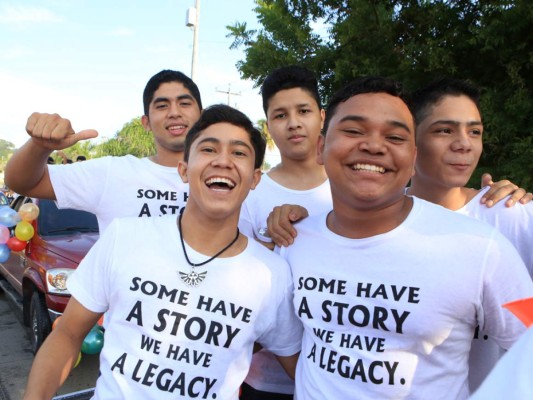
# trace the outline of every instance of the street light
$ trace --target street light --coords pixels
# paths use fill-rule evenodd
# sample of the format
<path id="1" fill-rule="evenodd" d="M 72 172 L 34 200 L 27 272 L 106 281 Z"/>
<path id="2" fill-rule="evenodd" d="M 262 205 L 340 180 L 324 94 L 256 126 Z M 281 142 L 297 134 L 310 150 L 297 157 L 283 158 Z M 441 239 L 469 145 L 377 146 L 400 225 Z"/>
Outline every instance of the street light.
<path id="1" fill-rule="evenodd" d="M 186 21 L 186 27 L 193 27 L 193 49 L 191 67 L 191 80 L 195 81 L 196 70 L 196 66 L 198 47 L 198 36 L 199 26 L 200 4 L 200 0 L 196 0 L 195 7 L 192 7 L 187 10 Z"/>

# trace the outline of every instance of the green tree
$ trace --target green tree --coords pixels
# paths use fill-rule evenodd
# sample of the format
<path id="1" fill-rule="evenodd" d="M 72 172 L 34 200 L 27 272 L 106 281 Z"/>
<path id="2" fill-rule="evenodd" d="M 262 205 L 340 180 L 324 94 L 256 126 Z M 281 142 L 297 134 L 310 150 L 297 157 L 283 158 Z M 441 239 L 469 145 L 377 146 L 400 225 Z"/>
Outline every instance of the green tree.
<path id="1" fill-rule="evenodd" d="M 486 131 L 484 155 L 480 162 L 479 172 L 489 171 L 497 178 L 508 178 L 525 187 L 533 186 L 531 161 L 532 157 L 533 107 L 533 39 L 530 28 L 533 24 L 533 8 L 528 0 L 372 0 L 256 0 L 255 12 L 262 29 L 250 31 L 245 23 L 239 22 L 227 27 L 233 40 L 232 48 L 244 47 L 245 59 L 236 64 L 242 77 L 254 80 L 258 86 L 271 70 L 283 65 L 300 64 L 315 71 L 320 82 L 323 99 L 327 100 L 334 90 L 360 75 L 384 75 L 403 81 L 408 88 L 413 89 L 441 76 L 450 76 L 470 80 L 483 90 L 482 109 Z M 474 175 L 473 183 L 478 184 L 480 175 Z"/>
<path id="2" fill-rule="evenodd" d="M 8 141 L 1 139 L 0 140 L 0 172 L 3 172 L 7 163 L 7 162 L 11 155 L 15 150 L 15 148 L 14 144 Z"/>
<path id="3" fill-rule="evenodd" d="M 94 157 L 109 156 L 121 156 L 129 154 L 139 157 L 146 157 L 155 154 L 155 146 L 152 134 L 145 130 L 141 122 L 141 117 L 137 117 L 125 124 L 123 128 L 112 138 L 96 146 L 92 151 Z"/>

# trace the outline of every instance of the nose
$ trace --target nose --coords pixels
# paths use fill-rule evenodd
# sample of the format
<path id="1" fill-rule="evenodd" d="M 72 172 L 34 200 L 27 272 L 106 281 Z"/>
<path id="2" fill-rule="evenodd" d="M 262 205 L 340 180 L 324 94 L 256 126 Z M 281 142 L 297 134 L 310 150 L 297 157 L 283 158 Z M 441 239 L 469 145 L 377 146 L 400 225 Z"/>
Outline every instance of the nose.
<path id="1" fill-rule="evenodd" d="M 453 141 L 451 147 L 453 151 L 457 151 L 466 152 L 471 151 L 472 147 L 472 145 L 470 137 L 469 137 L 467 129 L 460 129 Z"/>
<path id="2" fill-rule="evenodd" d="M 379 134 L 370 134 L 363 138 L 360 143 L 359 148 L 362 152 L 367 152 L 371 154 L 384 154 L 385 151 L 384 140 Z"/>
<path id="3" fill-rule="evenodd" d="M 211 165 L 216 166 L 222 168 L 230 168 L 232 164 L 231 155 L 229 151 L 223 150 L 221 150 L 213 160 Z"/>
<path id="4" fill-rule="evenodd" d="M 297 113 L 289 113 L 288 118 L 288 128 L 292 130 L 297 129 L 301 127 L 301 124 L 299 116 Z"/>
<path id="5" fill-rule="evenodd" d="M 171 102 L 168 111 L 169 109 L 169 117 L 176 117 L 180 116 L 181 112 L 181 110 L 179 106 L 176 102 Z"/>

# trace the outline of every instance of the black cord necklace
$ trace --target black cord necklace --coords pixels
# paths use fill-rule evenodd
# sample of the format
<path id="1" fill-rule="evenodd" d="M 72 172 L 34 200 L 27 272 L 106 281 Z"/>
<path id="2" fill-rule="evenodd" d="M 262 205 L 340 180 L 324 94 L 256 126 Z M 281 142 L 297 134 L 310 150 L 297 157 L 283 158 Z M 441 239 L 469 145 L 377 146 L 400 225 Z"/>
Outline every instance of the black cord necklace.
<path id="1" fill-rule="evenodd" d="M 182 221 L 183 209 L 182 209 L 178 218 L 178 228 L 180 236 L 180 240 L 184 255 L 187 262 L 191 267 L 191 271 L 189 273 L 179 272 L 181 280 L 189 286 L 197 287 L 205 278 L 207 274 L 207 271 L 197 273 L 193 270 L 196 267 L 202 266 L 210 262 L 219 256 L 231 247 L 238 240 L 240 233 L 238 227 L 235 238 L 226 246 L 210 258 L 200 263 L 192 263 L 189 258 L 186 249 L 183 236 L 182 227 Z"/>

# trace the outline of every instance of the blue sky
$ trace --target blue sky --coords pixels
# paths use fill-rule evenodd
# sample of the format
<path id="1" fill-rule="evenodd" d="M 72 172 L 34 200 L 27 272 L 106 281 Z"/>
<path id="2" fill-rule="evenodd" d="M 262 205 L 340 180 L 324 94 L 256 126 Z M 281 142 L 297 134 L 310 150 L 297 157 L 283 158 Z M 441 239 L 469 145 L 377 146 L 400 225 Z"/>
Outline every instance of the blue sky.
<path id="1" fill-rule="evenodd" d="M 155 2 L 144 0 L 0 0 L 0 137 L 13 143 L 18 147 L 26 141 L 25 125 L 28 117 L 33 111 L 55 113 L 70 119 L 75 130 L 91 128 L 98 130 L 101 138 L 112 136 L 133 118 L 142 114 L 142 92 L 148 79 L 162 69 L 178 69 L 190 76 L 193 35 L 193 31 L 185 25 L 187 8 L 194 6 L 196 0 L 162 0 Z M 216 90 L 230 90 L 242 94 L 231 98 L 231 104 L 244 112 L 254 121 L 263 117 L 260 97 L 252 82 L 241 80 L 234 64 L 243 57 L 241 50 L 228 50 L 232 40 L 226 37 L 226 26 L 237 21 L 246 21 L 250 27 L 258 27 L 253 0 L 200 0 L 200 13 L 198 59 L 196 81 L 201 91 L 204 105 L 227 102 L 228 96 Z"/>

